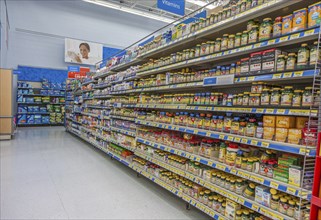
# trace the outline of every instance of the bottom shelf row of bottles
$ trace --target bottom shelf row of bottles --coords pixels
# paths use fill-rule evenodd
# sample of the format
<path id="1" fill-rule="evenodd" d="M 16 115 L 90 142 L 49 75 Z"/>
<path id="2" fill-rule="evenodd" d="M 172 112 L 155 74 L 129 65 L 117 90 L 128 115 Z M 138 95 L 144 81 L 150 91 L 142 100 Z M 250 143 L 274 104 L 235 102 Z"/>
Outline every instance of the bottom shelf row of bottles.
<path id="1" fill-rule="evenodd" d="M 247 220 L 290 219 L 295 219 L 304 220 L 309 219 L 309 211 L 310 206 L 306 200 L 300 201 L 299 197 L 292 196 L 274 189 L 270 189 L 242 178 L 233 179 L 228 182 L 236 184 L 221 185 L 219 178 L 214 182 L 203 177 L 199 177 L 189 170 L 196 164 L 191 165 L 190 169 L 186 170 L 180 169 L 168 160 L 163 160 L 164 157 L 157 155 L 165 152 L 140 144 L 136 146 L 134 138 L 113 132 L 110 134 L 110 144 L 104 144 L 100 141 L 92 139 L 89 141 L 97 147 L 114 156 L 118 160 L 124 164 L 129 166 L 135 170 L 134 167 L 138 168 L 143 172 L 142 174 L 156 183 L 159 181 L 165 183 L 167 187 L 158 183 L 160 185 L 179 196 L 188 202 L 195 206 L 215 219 L 243 219 Z M 90 133 L 76 134 L 85 139 L 89 140 Z M 232 176 L 228 176 L 224 178 L 232 178 Z M 224 173 L 217 173 L 218 176 Z M 184 195 L 188 197 L 184 199 Z M 132 141 L 126 140 L 131 139 Z M 235 190 L 230 189 L 235 188 Z"/>

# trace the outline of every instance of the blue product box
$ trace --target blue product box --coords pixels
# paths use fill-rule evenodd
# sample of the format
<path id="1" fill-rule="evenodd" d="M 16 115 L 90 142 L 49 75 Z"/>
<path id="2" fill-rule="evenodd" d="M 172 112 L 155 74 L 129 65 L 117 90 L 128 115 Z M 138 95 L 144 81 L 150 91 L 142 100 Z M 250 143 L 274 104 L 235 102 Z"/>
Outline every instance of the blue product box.
<path id="1" fill-rule="evenodd" d="M 25 102 L 29 103 L 33 103 L 34 102 L 34 98 L 32 97 L 27 97 L 29 98 L 25 98 Z"/>
<path id="2" fill-rule="evenodd" d="M 40 110 L 39 106 L 34 106 L 33 109 L 34 107 L 34 112 L 39 112 Z"/>
<path id="3" fill-rule="evenodd" d="M 42 116 L 40 115 L 34 115 L 34 123 L 37 124 L 41 124 L 42 122 Z"/>
<path id="4" fill-rule="evenodd" d="M 52 89 L 56 89 L 56 85 L 57 87 L 56 83 L 50 83 L 50 88 Z"/>
<path id="5" fill-rule="evenodd" d="M 45 124 L 49 124 L 50 121 L 50 117 L 48 116 L 42 116 L 42 123 Z"/>
<path id="6" fill-rule="evenodd" d="M 27 115 L 27 124 L 34 124 L 35 123 L 34 120 L 34 115 Z"/>
<path id="7" fill-rule="evenodd" d="M 46 113 L 47 112 L 47 108 L 45 107 L 40 107 L 39 110 L 39 112 Z"/>
<path id="8" fill-rule="evenodd" d="M 34 93 L 33 89 L 28 89 L 30 90 L 25 90 L 24 94 L 34 94 Z"/>
<path id="9" fill-rule="evenodd" d="M 28 109 L 27 106 L 19 106 L 18 109 L 18 113 L 26 113 Z"/>
<path id="10" fill-rule="evenodd" d="M 23 95 L 17 95 L 17 102 L 24 102 L 24 100 Z"/>
<path id="11" fill-rule="evenodd" d="M 28 112 L 32 112 L 30 113 L 34 112 L 34 110 L 33 106 L 28 106 Z"/>
<path id="12" fill-rule="evenodd" d="M 20 124 L 26 124 L 27 116 L 28 115 L 23 115 L 25 114 L 21 115 L 18 115 L 17 118 L 17 123 Z"/>
<path id="13" fill-rule="evenodd" d="M 48 90 L 40 90 L 40 94 L 43 95 L 48 95 Z"/>

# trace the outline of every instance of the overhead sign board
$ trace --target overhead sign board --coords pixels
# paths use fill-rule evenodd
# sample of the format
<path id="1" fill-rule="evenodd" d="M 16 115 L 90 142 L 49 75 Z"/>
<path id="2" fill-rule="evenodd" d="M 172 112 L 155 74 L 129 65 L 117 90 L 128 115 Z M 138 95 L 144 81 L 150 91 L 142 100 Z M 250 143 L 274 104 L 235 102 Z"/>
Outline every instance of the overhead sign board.
<path id="1" fill-rule="evenodd" d="M 166 11 L 179 15 L 184 16 L 185 14 L 185 0 L 158 0 L 157 2 L 157 6 L 158 8 L 163 10 Z"/>

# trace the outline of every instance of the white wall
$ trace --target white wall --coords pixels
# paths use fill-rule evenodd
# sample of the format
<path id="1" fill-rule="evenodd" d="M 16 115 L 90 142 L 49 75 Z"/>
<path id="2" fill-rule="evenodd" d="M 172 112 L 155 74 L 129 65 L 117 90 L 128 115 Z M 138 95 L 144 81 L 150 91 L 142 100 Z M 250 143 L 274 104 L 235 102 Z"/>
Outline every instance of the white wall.
<path id="1" fill-rule="evenodd" d="M 40 0 L 35 0 L 13 1 L 7 0 L 9 18 L 11 30 L 10 29 L 8 57 L 6 64 L 0 64 L 8 68 L 15 68 L 19 65 L 56 68 L 59 69 L 68 67 L 68 63 L 64 63 L 64 38 L 66 37 L 101 43 L 106 46 L 118 48 L 124 48 L 154 31 L 164 26 L 165 23 L 130 14 L 102 7 L 78 0 Z"/>

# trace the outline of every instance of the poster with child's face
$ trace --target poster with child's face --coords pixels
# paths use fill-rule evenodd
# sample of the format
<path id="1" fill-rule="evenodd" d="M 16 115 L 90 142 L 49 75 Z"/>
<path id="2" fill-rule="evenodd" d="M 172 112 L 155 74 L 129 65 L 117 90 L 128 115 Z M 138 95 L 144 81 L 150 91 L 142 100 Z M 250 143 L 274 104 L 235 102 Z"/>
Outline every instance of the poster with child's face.
<path id="1" fill-rule="evenodd" d="M 86 41 L 65 38 L 65 62 L 81 64 L 90 65 L 95 65 L 95 64 L 103 59 L 103 45 Z"/>

